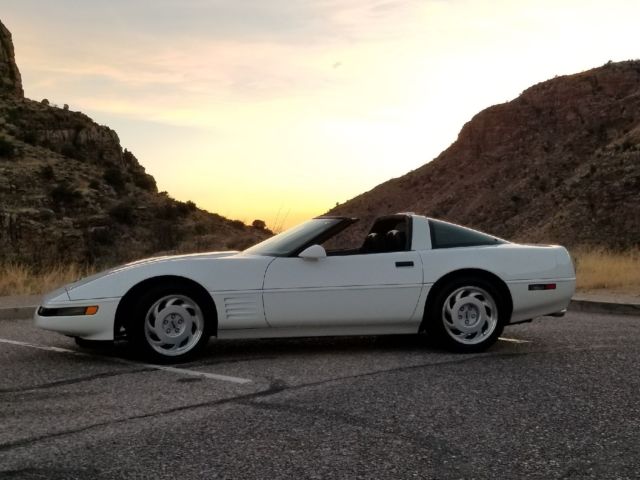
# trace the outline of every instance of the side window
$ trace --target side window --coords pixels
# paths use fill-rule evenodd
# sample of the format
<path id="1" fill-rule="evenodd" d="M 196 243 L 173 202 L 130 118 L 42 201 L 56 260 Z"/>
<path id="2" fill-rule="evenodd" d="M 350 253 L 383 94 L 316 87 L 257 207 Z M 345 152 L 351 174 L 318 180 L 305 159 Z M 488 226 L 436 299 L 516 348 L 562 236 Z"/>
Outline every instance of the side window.
<path id="1" fill-rule="evenodd" d="M 329 256 L 341 256 L 380 253 L 411 250 L 411 218 L 403 216 L 389 216 L 377 219 L 366 236 L 360 228 L 348 228 L 323 244 Z"/>
<path id="2" fill-rule="evenodd" d="M 493 245 L 505 243 L 505 242 L 495 237 L 470 229 L 445 222 L 430 219 L 429 223 L 432 246 L 433 249 L 444 248 L 450 248 L 472 246 Z"/>
<path id="3" fill-rule="evenodd" d="M 407 217 L 386 217 L 377 220 L 372 227 L 364 241 L 359 252 L 365 254 L 370 253 L 380 253 L 402 251 L 406 251 L 410 249 L 411 236 L 410 219 Z"/>

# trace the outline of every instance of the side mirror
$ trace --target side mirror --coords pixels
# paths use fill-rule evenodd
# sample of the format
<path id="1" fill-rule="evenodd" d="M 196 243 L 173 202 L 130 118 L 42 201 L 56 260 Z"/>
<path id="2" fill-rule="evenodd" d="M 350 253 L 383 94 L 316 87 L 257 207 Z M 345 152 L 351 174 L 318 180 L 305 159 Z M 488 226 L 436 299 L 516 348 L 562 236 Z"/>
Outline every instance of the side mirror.
<path id="1" fill-rule="evenodd" d="M 321 246 L 316 244 L 309 247 L 302 251 L 298 256 L 301 258 L 308 260 L 318 260 L 327 256 L 325 249 Z"/>

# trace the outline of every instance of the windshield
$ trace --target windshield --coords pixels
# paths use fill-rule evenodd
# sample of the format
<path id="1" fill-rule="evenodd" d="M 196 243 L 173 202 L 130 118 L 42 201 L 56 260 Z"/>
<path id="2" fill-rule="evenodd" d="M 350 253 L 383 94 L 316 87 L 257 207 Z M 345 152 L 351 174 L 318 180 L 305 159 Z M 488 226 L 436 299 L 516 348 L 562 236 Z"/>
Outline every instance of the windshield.
<path id="1" fill-rule="evenodd" d="M 316 218 L 303 223 L 245 250 L 244 253 L 267 256 L 284 256 L 289 255 L 300 247 L 304 245 L 324 232 L 342 222 L 342 219 L 334 218 Z"/>

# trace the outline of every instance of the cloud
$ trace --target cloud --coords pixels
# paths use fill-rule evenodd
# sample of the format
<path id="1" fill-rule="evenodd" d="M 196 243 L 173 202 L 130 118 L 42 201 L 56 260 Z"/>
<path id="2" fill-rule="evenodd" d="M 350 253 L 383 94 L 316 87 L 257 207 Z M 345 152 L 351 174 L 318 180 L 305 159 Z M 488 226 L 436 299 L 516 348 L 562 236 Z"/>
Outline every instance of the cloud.
<path id="1" fill-rule="evenodd" d="M 242 103 L 316 94 L 330 86 L 334 88 L 348 81 L 353 72 L 343 66 L 345 58 L 357 56 L 354 52 L 364 45 L 374 45 L 400 34 L 399 19 L 410 19 L 418 4 L 412 1 L 370 0 L 311 0 L 307 1 L 271 0 L 267 2 L 214 0 L 112 0 L 108 2 L 84 2 L 77 0 L 61 0 L 55 3 L 32 0 L 6 0 L 8 9 L 23 25 L 18 31 L 27 36 L 20 60 L 26 79 L 34 78 L 36 87 L 48 87 L 50 98 L 64 91 L 73 92 L 77 100 L 89 98 L 91 108 L 105 107 L 114 112 L 146 115 L 159 108 L 188 111 L 196 109 L 197 105 L 236 102 Z M 39 16 L 31 14 L 37 9 Z"/>
<path id="2" fill-rule="evenodd" d="M 77 0 L 61 0 L 54 2 L 43 2 L 39 0 L 3 0 L 8 10 L 31 16 L 31 21 L 52 31 L 57 27 L 77 33 L 83 33 L 85 39 L 97 39 L 117 41 L 119 36 L 136 34 L 157 39 L 186 38 L 198 38 L 285 43 L 325 43 L 333 41 L 366 39 L 385 32 L 384 25 L 396 24 L 399 16 L 408 16 L 425 3 L 414 0 L 271 0 L 266 1 L 234 0 L 111 0 L 107 2 L 89 2 Z"/>

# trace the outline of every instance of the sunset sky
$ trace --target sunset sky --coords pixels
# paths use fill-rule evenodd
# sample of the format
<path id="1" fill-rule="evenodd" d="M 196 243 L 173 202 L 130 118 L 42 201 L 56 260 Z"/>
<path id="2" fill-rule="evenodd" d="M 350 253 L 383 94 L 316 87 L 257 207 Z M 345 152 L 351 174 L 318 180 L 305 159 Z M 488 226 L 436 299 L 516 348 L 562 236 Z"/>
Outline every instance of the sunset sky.
<path id="1" fill-rule="evenodd" d="M 160 0 L 58 1 L 2 0 L 0 18 L 12 32 L 26 96 L 38 100 L 45 98 L 60 105 L 65 103 L 118 131 L 123 147 L 130 149 L 164 189 L 179 200 L 193 200 L 202 208 L 248 222 L 260 218 L 272 227 L 282 227 L 319 214 L 380 183 L 423 165 L 449 146 L 464 123 L 483 108 L 512 99 L 529 86 L 557 75 L 579 72 L 608 62 L 640 57 L 638 34 L 640 4 L 637 0 L 575 1 L 426 0 L 422 1 L 368 0 Z"/>

